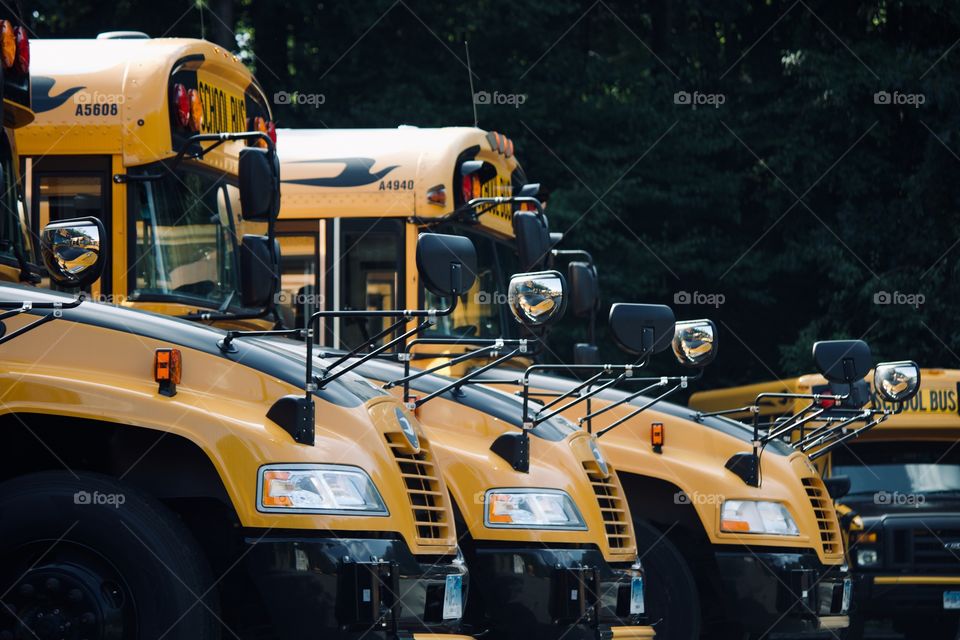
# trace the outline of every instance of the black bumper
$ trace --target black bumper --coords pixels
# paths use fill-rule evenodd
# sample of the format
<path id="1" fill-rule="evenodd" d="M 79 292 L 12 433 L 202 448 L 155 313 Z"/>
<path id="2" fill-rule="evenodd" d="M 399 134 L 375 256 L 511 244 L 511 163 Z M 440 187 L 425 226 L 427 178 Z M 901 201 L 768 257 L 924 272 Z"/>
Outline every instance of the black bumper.
<path id="1" fill-rule="evenodd" d="M 464 551 L 470 571 L 472 590 L 465 621 L 473 632 L 490 631 L 489 637 L 529 640 L 599 640 L 609 636 L 609 628 L 648 624 L 645 615 L 631 611 L 631 586 L 635 578 L 642 579 L 641 572 L 628 566 L 610 566 L 598 550 L 531 548 L 517 546 L 492 548 L 465 544 Z"/>
<path id="2" fill-rule="evenodd" d="M 822 564 L 815 552 L 797 553 L 744 552 L 716 552 L 724 602 L 724 608 L 731 623 L 751 634 L 767 637 L 807 635 L 832 635 L 829 629 L 845 628 L 847 612 L 843 605 L 846 574 L 837 566 L 829 567 Z"/>
<path id="3" fill-rule="evenodd" d="M 291 538 L 268 537 L 263 539 L 246 539 L 251 547 L 243 560 L 244 568 L 269 613 L 271 626 L 278 637 L 290 640 L 325 638 L 331 640 L 387 640 L 413 633 L 460 633 L 461 619 L 444 619 L 444 596 L 448 575 L 461 580 L 464 606 L 467 594 L 467 573 L 464 565 L 449 558 L 420 559 L 414 556 L 404 542 L 395 540 Z"/>
<path id="4" fill-rule="evenodd" d="M 944 610 L 944 591 L 960 591 L 960 581 L 950 584 L 922 584 L 905 582 L 896 584 L 876 584 L 876 575 L 859 573 L 855 577 L 856 583 L 854 609 L 855 615 L 871 619 L 886 619 L 896 621 L 916 621 L 921 618 L 927 619 L 931 616 L 956 619 L 960 618 L 960 610 Z"/>

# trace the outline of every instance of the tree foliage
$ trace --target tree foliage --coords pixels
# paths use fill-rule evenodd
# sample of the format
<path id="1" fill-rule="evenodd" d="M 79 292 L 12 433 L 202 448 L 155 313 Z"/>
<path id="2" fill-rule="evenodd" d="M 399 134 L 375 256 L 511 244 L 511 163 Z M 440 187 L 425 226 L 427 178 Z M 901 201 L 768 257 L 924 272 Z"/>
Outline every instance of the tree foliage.
<path id="1" fill-rule="evenodd" d="M 287 127 L 368 127 L 465 125 L 474 121 L 464 42 L 469 41 L 475 91 L 525 95 L 523 105 L 478 105 L 479 125 L 514 137 L 528 176 L 550 188 L 550 225 L 566 233 L 565 247 L 590 249 L 599 265 L 605 301 L 676 302 L 684 291 L 714 304 L 675 304 L 679 318 L 713 317 L 720 326 L 721 356 L 709 375 L 713 384 L 734 383 L 808 371 L 813 340 L 863 336 L 881 359 L 913 358 L 925 366 L 959 367 L 958 294 L 960 199 L 960 136 L 958 121 L 960 7 L 945 1 L 890 2 L 642 0 L 528 0 L 521 2 L 410 0 L 351 2 L 219 0 L 203 2 L 40 0 L 26 14 L 28 25 L 42 37 L 89 37 L 105 29 L 141 29 L 155 36 L 208 36 L 243 54 L 267 90 L 323 94 L 322 105 L 275 106 L 276 120 Z M 583 334 L 582 323 L 570 320 L 555 332 L 554 348 L 563 357 Z M 602 339 L 607 358 L 621 357 Z"/>

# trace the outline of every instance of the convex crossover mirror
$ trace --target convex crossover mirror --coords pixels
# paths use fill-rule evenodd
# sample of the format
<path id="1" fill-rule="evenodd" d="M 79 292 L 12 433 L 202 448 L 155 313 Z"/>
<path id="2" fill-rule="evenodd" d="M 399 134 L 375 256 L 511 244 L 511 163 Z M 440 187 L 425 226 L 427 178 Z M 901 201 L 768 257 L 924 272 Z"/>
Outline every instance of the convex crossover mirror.
<path id="1" fill-rule="evenodd" d="M 717 351 L 717 334 L 716 327 L 712 321 L 705 319 L 700 320 L 682 321 L 676 323 L 674 336 L 672 342 L 673 351 L 680 364 L 688 367 L 703 368 L 715 359 Z"/>
<path id="2" fill-rule="evenodd" d="M 43 230 L 41 236 L 41 252 L 43 261 L 52 281 L 61 287 L 74 288 L 86 288 L 99 278 L 102 272 L 105 260 L 104 254 L 101 250 L 101 239 L 105 234 L 103 224 L 96 218 L 89 217 L 66 220 L 49 224 Z"/>
<path id="3" fill-rule="evenodd" d="M 566 284 L 562 275 L 554 270 L 541 272 L 516 274 L 511 278 L 508 289 L 508 301 L 514 317 L 521 323 L 529 327 L 541 327 L 562 317 L 566 305 L 565 294 Z"/>
<path id="4" fill-rule="evenodd" d="M 919 390 L 921 379 L 919 366 L 915 362 L 909 361 L 881 363 L 876 366 L 874 372 L 874 387 L 883 399 L 895 403 L 902 403 L 914 397 Z"/>

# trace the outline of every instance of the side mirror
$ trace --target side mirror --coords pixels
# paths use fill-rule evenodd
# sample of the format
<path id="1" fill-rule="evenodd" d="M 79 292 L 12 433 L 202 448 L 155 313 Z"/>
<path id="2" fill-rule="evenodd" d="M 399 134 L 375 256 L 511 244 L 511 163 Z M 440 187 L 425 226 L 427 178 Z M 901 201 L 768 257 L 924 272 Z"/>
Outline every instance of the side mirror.
<path id="1" fill-rule="evenodd" d="M 246 147 L 240 150 L 239 161 L 239 185 L 242 214 L 245 220 L 260 222 L 269 222 L 276 219 L 279 214 L 280 194 L 280 167 L 278 157 L 274 151 L 255 147 Z"/>
<path id="2" fill-rule="evenodd" d="M 847 476 L 834 476 L 823 479 L 828 495 L 834 500 L 839 500 L 848 494 L 851 488 L 851 479 Z"/>
<path id="3" fill-rule="evenodd" d="M 717 328 L 711 320 L 697 320 L 677 322 L 672 343 L 673 352 L 681 364 L 688 367 L 702 368 L 711 363 L 717 355 Z"/>
<path id="4" fill-rule="evenodd" d="M 557 271 L 545 271 L 533 273 L 523 273 L 512 276 L 508 288 L 508 299 L 511 310 L 515 318 L 524 325 L 531 328 L 543 326 L 561 317 L 565 309 L 566 303 L 564 277 Z"/>
<path id="5" fill-rule="evenodd" d="M 105 253 L 101 251 L 101 240 L 105 235 L 103 224 L 97 218 L 85 217 L 56 222 L 46 225 L 41 234 L 41 252 L 43 261 L 52 281 L 61 287 L 76 288 L 86 288 L 100 277 L 106 259 Z"/>
<path id="6" fill-rule="evenodd" d="M 835 340 L 816 342 L 813 346 L 813 356 L 818 372 L 831 382 L 848 383 L 862 379 L 867 375 L 873 364 L 872 355 L 868 344 L 861 340 Z"/>
<path id="7" fill-rule="evenodd" d="M 416 253 L 416 262 L 419 274 L 426 289 L 437 296 L 453 298 L 469 290 L 476 280 L 477 260 L 475 247 L 470 239 L 460 236 L 443 234 L 421 233 L 418 238 Z"/>
<path id="8" fill-rule="evenodd" d="M 271 241 L 267 236 L 251 235 L 243 235 L 239 253 L 241 298 L 242 305 L 247 308 L 263 308 L 270 305 L 279 285 L 278 279 L 280 250 L 278 240 Z"/>
<path id="9" fill-rule="evenodd" d="M 874 373 L 874 387 L 884 400 L 894 403 L 903 403 L 914 397 L 920 389 L 921 375 L 919 367 L 915 362 L 909 361 L 894 362 L 881 363 L 876 366 Z"/>
<path id="10" fill-rule="evenodd" d="M 625 303 L 615 303 L 610 309 L 609 324 L 613 338 L 620 348 L 630 354 L 645 357 L 662 351 L 670 346 L 675 333 L 675 317 L 671 308 L 664 305 Z"/>
<path id="11" fill-rule="evenodd" d="M 568 266 L 567 277 L 569 283 L 571 312 L 575 317 L 589 317 L 596 309 L 599 296 L 599 287 L 596 272 L 588 262 L 570 262 Z"/>
<path id="12" fill-rule="evenodd" d="M 513 213 L 513 226 L 520 263 L 520 268 L 525 271 L 533 271 L 541 266 L 550 250 L 551 245 L 550 234 L 541 217 L 534 213 L 523 211 Z"/>
<path id="13" fill-rule="evenodd" d="M 573 362 L 577 365 L 586 365 L 599 364 L 600 360 L 599 355 L 599 350 L 597 345 L 588 343 L 575 343 L 574 348 Z"/>
<path id="14" fill-rule="evenodd" d="M 517 192 L 513 194 L 516 197 L 535 197 L 539 194 L 540 188 L 540 183 L 527 183 L 521 187 Z"/>

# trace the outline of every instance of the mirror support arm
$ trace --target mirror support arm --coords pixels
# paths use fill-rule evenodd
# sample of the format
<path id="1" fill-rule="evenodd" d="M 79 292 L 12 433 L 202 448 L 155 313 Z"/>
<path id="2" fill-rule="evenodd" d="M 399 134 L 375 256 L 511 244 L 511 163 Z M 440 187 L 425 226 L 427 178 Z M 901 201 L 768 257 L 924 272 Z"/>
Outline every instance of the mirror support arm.
<path id="1" fill-rule="evenodd" d="M 671 388 L 667 390 L 659 396 L 650 400 L 643 405 L 635 409 L 625 416 L 622 417 L 603 429 L 599 430 L 596 435 L 598 438 L 632 418 L 664 399 L 676 391 L 684 386 L 685 382 L 679 382 Z"/>
<path id="2" fill-rule="evenodd" d="M 461 378 L 450 383 L 441 388 L 434 391 L 423 397 L 416 400 L 413 406 L 417 409 L 428 401 L 444 393 L 453 389 L 457 389 L 465 383 L 465 379 Z M 521 350 L 517 348 L 485 365 L 471 373 L 475 376 L 480 374 L 503 363 L 516 356 Z"/>
<path id="3" fill-rule="evenodd" d="M 847 441 L 858 437 L 864 432 L 870 430 L 886 420 L 893 413 L 885 413 L 861 427 L 844 435 L 823 447 L 824 448 L 807 455 L 811 460 L 815 460 L 829 453 L 836 448 Z"/>

